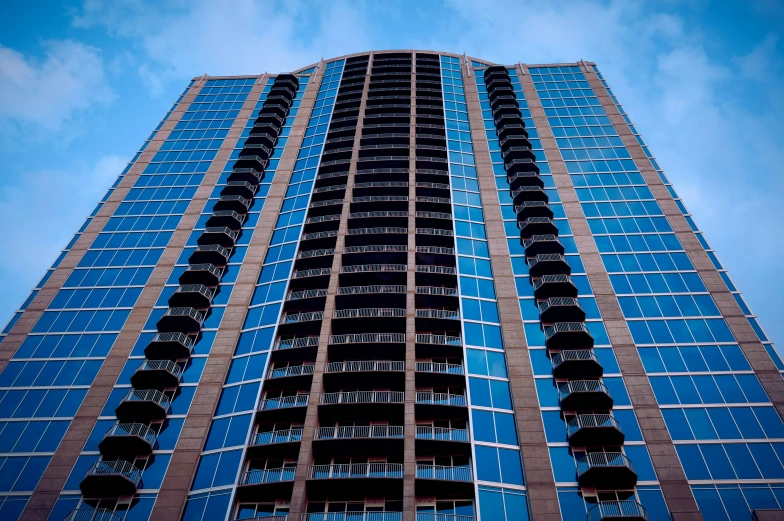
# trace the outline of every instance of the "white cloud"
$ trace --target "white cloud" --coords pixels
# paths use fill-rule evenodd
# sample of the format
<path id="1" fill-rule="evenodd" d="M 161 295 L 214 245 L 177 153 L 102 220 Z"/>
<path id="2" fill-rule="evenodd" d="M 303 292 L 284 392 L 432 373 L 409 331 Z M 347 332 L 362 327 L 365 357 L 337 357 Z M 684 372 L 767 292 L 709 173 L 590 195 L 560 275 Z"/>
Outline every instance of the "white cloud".
<path id="1" fill-rule="evenodd" d="M 114 95 L 105 77 L 101 52 L 97 49 L 72 40 L 50 40 L 42 43 L 45 54 L 44 60 L 37 60 L 26 56 L 13 49 L 0 45 L 0 121 L 19 126 L 30 126 L 34 129 L 57 130 L 66 122 L 71 121 L 84 111 L 95 105 L 110 103 Z"/>
<path id="2" fill-rule="evenodd" d="M 6 253 L 0 257 L 0 278 L 7 284 L 5 296 L 0 303 L 0 321 L 5 320 L 22 302 L 31 288 L 38 282 L 52 262 L 95 207 L 127 163 L 125 159 L 113 155 L 101 156 L 92 164 L 77 164 L 68 169 L 36 168 L 21 172 L 9 182 L 0 186 L 0 221 L 7 223 L 3 228 L 3 237 Z"/>

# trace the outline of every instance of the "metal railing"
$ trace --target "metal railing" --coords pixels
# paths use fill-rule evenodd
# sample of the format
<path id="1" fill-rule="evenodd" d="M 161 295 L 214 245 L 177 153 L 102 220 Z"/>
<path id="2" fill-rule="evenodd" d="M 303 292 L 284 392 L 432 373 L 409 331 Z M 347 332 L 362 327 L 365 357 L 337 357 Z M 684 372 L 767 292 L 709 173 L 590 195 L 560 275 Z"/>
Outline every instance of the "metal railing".
<path id="1" fill-rule="evenodd" d="M 311 240 L 327 238 L 337 237 L 338 233 L 337 230 L 332 230 L 328 231 L 322 231 L 303 234 L 301 238 L 303 240 Z"/>
<path id="2" fill-rule="evenodd" d="M 316 312 L 294 313 L 288 313 L 282 316 L 279 322 L 281 324 L 289 324 L 313 321 L 322 320 L 324 315 L 324 311 L 318 311 Z"/>
<path id="3" fill-rule="evenodd" d="M 570 381 L 558 384 L 559 399 L 562 399 L 574 393 L 602 393 L 610 395 L 609 389 L 599 380 L 572 380 Z"/>
<path id="4" fill-rule="evenodd" d="M 356 212 L 350 213 L 348 217 L 349 219 L 366 218 L 394 217 L 408 217 L 408 211 L 369 211 L 367 212 Z"/>
<path id="5" fill-rule="evenodd" d="M 355 189 L 359 188 L 392 187 L 408 187 L 408 182 L 404 181 L 375 181 L 371 182 L 356 183 L 354 186 Z M 399 148 L 401 147 L 408 148 L 408 144 L 404 145 L 371 145 L 374 147 Z M 359 149 L 366 149 L 370 146 L 364 146 Z"/>
<path id="6" fill-rule="evenodd" d="M 349 309 L 333 310 L 333 319 L 354 318 L 365 318 L 388 317 L 406 317 L 406 308 L 360 308 L 358 309 Z"/>
<path id="7" fill-rule="evenodd" d="M 178 287 L 175 291 L 175 293 L 198 293 L 206 297 L 208 300 L 211 299 L 215 291 L 201 284 L 186 284 Z"/>
<path id="8" fill-rule="evenodd" d="M 313 513 L 307 513 L 301 515 L 300 521 L 403 521 L 403 513 L 390 511 L 358 511 L 356 512 L 335 512 Z"/>
<path id="9" fill-rule="evenodd" d="M 149 343 L 165 343 L 172 342 L 179 343 L 190 350 L 193 346 L 194 342 L 192 338 L 185 334 L 177 332 L 173 333 L 157 333 L 152 339 Z"/>
<path id="10" fill-rule="evenodd" d="M 90 508 L 80 508 L 71 511 L 65 518 L 64 521 L 122 521 L 122 518 L 110 510 L 103 508 L 94 509 Z"/>
<path id="11" fill-rule="evenodd" d="M 591 361 L 599 363 L 598 359 L 592 351 L 587 349 L 582 349 L 580 350 L 564 350 L 550 354 L 551 362 L 553 367 L 556 367 L 564 362 L 571 361 Z"/>
<path id="12" fill-rule="evenodd" d="M 303 395 L 295 395 L 276 398 L 267 398 L 263 399 L 258 409 L 259 411 L 274 410 L 293 407 L 303 407 L 308 405 L 309 395 Z"/>
<path id="13" fill-rule="evenodd" d="M 457 296 L 457 288 L 452 287 L 436 286 L 416 286 L 416 294 L 438 295 L 445 296 Z"/>
<path id="14" fill-rule="evenodd" d="M 133 436 L 141 438 L 148 442 L 151 446 L 155 444 L 157 433 L 145 424 L 135 423 L 117 423 L 108 429 L 104 437 L 120 437 Z"/>
<path id="15" fill-rule="evenodd" d="M 463 467 L 445 466 L 422 464 L 417 464 L 416 469 L 416 477 L 422 479 L 429 479 L 453 481 L 468 482 L 472 482 L 472 473 L 470 467 Z"/>
<path id="16" fill-rule="evenodd" d="M 439 212 L 423 211 L 416 211 L 415 217 L 428 218 L 446 219 L 451 220 L 452 216 L 450 213 Z"/>
<path id="17" fill-rule="evenodd" d="M 344 253 L 360 253 L 383 252 L 407 252 L 407 245 L 366 245 L 364 246 L 350 246 L 344 248 Z"/>
<path id="18" fill-rule="evenodd" d="M 297 255 L 297 259 L 302 259 L 323 256 L 333 255 L 335 251 L 334 248 L 324 249 L 308 250 L 300 251 Z"/>
<path id="19" fill-rule="evenodd" d="M 314 189 L 313 193 L 321 193 L 333 191 L 344 190 L 346 189 L 346 184 L 342 184 L 338 185 L 332 185 L 316 188 Z M 332 153 L 346 150 L 344 149 L 332 149 L 327 152 Z M 347 150 L 350 151 L 353 149 L 349 147 Z"/>
<path id="20" fill-rule="evenodd" d="M 181 366 L 176 363 L 169 360 L 144 360 L 137 369 L 137 372 L 144 371 L 159 371 L 157 370 L 165 371 L 173 375 L 179 380 L 182 375 L 183 370 Z"/>
<path id="21" fill-rule="evenodd" d="M 201 312 L 193 308 L 189 307 L 179 307 L 175 308 L 171 308 L 166 311 L 163 316 L 173 317 L 178 316 L 186 316 L 192 318 L 200 324 L 203 322 L 204 316 Z"/>
<path id="22" fill-rule="evenodd" d="M 344 199 L 328 199 L 330 200 L 315 201 L 310 203 L 309 207 L 314 208 L 332 205 L 341 205 L 344 203 Z"/>
<path id="23" fill-rule="evenodd" d="M 338 294 L 342 295 L 355 294 L 382 293 L 406 293 L 406 285 L 371 285 L 369 286 L 344 286 L 338 288 Z"/>
<path id="24" fill-rule="evenodd" d="M 452 275 L 456 275 L 456 268 L 452 266 L 428 265 L 416 265 L 416 272 L 425 273 L 443 274 Z"/>
<path id="25" fill-rule="evenodd" d="M 307 218 L 305 224 L 312 224 L 321 222 L 325 222 L 337 220 L 340 220 L 340 214 L 328 214 L 330 215 L 316 216 Z M 345 173 L 340 175 L 346 175 Z"/>
<path id="26" fill-rule="evenodd" d="M 355 203 L 372 202 L 385 202 L 404 201 L 408 201 L 408 196 L 397 196 L 391 195 L 389 196 L 371 196 L 353 197 L 351 201 Z M 405 159 L 409 159 L 406 156 Z M 362 158 L 359 159 L 362 160 Z"/>
<path id="27" fill-rule="evenodd" d="M 428 188 L 449 189 L 449 185 L 445 183 L 421 182 L 416 182 L 416 188 Z M 428 146 L 418 145 L 417 149 L 418 148 L 423 148 L 441 150 L 445 150 L 445 147 L 435 146 Z"/>
<path id="28" fill-rule="evenodd" d="M 297 300 L 311 298 L 323 297 L 327 295 L 327 289 L 307 289 L 309 290 L 292 291 L 287 295 L 286 300 L 290 301 L 293 300 Z"/>
<path id="29" fill-rule="evenodd" d="M 416 202 L 432 203 L 451 204 L 451 200 L 448 198 L 435 197 L 425 196 L 416 196 Z"/>
<path id="30" fill-rule="evenodd" d="M 416 318 L 435 318 L 440 319 L 459 320 L 459 312 L 454 310 L 438 309 L 416 309 L 415 314 Z"/>
<path id="31" fill-rule="evenodd" d="M 251 445 L 265 445 L 301 441 L 303 430 L 302 428 L 291 428 L 293 429 L 278 430 L 274 431 L 260 432 L 254 434 L 252 440 Z"/>
<path id="32" fill-rule="evenodd" d="M 546 341 L 559 333 L 568 333 L 579 332 L 591 335 L 585 324 L 581 322 L 559 322 L 544 328 L 544 334 Z"/>
<path id="33" fill-rule="evenodd" d="M 625 467 L 633 470 L 631 461 L 622 452 L 596 452 L 592 453 L 588 453 L 577 459 L 577 467 L 578 475 L 582 474 L 591 468 L 604 467 Z"/>
<path id="34" fill-rule="evenodd" d="M 312 465 L 309 470 L 308 477 L 312 479 L 347 478 L 403 478 L 403 464 L 397 463 L 353 463 L 351 464 Z"/>
<path id="35" fill-rule="evenodd" d="M 555 297 L 553 298 L 549 298 L 537 303 L 540 313 L 542 313 L 550 308 L 557 307 L 574 306 L 582 309 L 577 299 L 570 297 Z"/>
<path id="36" fill-rule="evenodd" d="M 369 343 L 405 343 L 405 333 L 360 333 L 358 334 L 329 335 L 329 344 L 346 344 Z"/>
<path id="37" fill-rule="evenodd" d="M 224 234 L 236 241 L 239 233 L 238 231 L 234 231 L 227 227 L 205 227 L 205 233 L 213 233 Z"/>
<path id="38" fill-rule="evenodd" d="M 187 272 L 202 271 L 206 271 L 215 277 L 220 278 L 222 271 L 220 268 L 218 268 L 212 264 L 206 263 L 202 263 L 198 264 L 192 264 L 187 267 L 185 271 Z"/>
<path id="39" fill-rule="evenodd" d="M 313 374 L 315 365 L 311 364 L 301 364 L 303 365 L 298 365 L 274 368 L 270 368 L 266 377 L 272 379 L 294 376 L 309 375 Z"/>
<path id="40" fill-rule="evenodd" d="M 466 406 L 466 399 L 464 395 L 459 395 L 448 393 L 436 393 L 428 391 L 416 391 L 416 403 L 421 404 L 439 405 L 460 406 Z"/>
<path id="41" fill-rule="evenodd" d="M 320 404 L 343 404 L 366 403 L 403 403 L 404 399 L 404 392 L 396 391 L 350 391 L 342 392 L 326 393 L 322 394 Z"/>
<path id="42" fill-rule="evenodd" d="M 431 344 L 458 346 L 462 346 L 461 337 L 435 334 L 416 334 L 416 343 Z"/>
<path id="43" fill-rule="evenodd" d="M 373 272 L 405 272 L 407 269 L 407 265 L 403 264 L 362 264 L 356 265 L 341 266 L 340 273 L 350 273 Z"/>
<path id="44" fill-rule="evenodd" d="M 331 271 L 331 268 L 314 268 L 316 269 L 296 270 L 294 274 L 293 278 L 304 278 L 316 276 L 330 275 Z"/>
<path id="45" fill-rule="evenodd" d="M 376 425 L 368 426 L 350 426 L 328 427 L 321 427 L 317 429 L 315 439 L 320 440 L 367 438 L 371 438 L 396 439 L 404 437 L 404 426 Z"/>
<path id="46" fill-rule="evenodd" d="M 416 512 L 416 521 L 475 521 L 474 516 L 463 515 L 447 514 L 442 514 L 430 512 Z"/>
<path id="47" fill-rule="evenodd" d="M 445 247 L 437 246 L 416 246 L 416 252 L 419 253 L 444 254 L 447 255 L 454 255 L 455 251 L 454 248 Z"/>
<path id="48" fill-rule="evenodd" d="M 625 518 L 638 517 L 648 520 L 648 515 L 646 509 L 637 502 L 630 500 L 625 500 L 621 501 L 601 501 L 589 509 L 587 515 L 587 521 L 599 521 L 611 518 Z"/>
<path id="49" fill-rule="evenodd" d="M 234 219 L 240 223 L 240 224 L 244 223 L 246 216 L 240 214 L 233 210 L 217 210 L 212 213 L 210 217 L 229 217 Z"/>
<path id="50" fill-rule="evenodd" d="M 273 346 L 273 350 L 278 350 L 303 347 L 310 347 L 317 346 L 319 342 L 319 336 L 309 336 L 307 337 L 299 337 L 284 339 L 278 339 Z"/>
<path id="51" fill-rule="evenodd" d="M 163 408 L 168 412 L 171 400 L 166 394 L 154 389 L 148 390 L 132 390 L 124 397 L 122 401 L 127 402 L 154 402 Z"/>
<path id="52" fill-rule="evenodd" d="M 293 481 L 295 475 L 296 467 L 286 467 L 282 468 L 248 470 L 241 476 L 240 485 L 247 485 Z"/>
<path id="53" fill-rule="evenodd" d="M 373 227 L 369 228 L 355 228 L 347 230 L 347 235 L 355 235 L 378 234 L 406 234 L 408 231 L 408 229 L 404 227 Z"/>
<path id="54" fill-rule="evenodd" d="M 464 374 L 463 366 L 459 364 L 440 363 L 428 362 L 416 362 L 416 372 L 423 372 L 449 374 L 461 375 Z"/>
<path id="55" fill-rule="evenodd" d="M 562 274 L 558 274 L 556 275 L 543 275 L 543 276 L 533 280 L 533 287 L 535 291 L 545 284 L 552 283 L 572 283 L 570 276 Z M 538 255 L 537 258 L 542 257 L 542 255 Z M 530 263 L 529 266 L 530 269 Z"/>
<path id="56" fill-rule="evenodd" d="M 621 429 L 617 420 L 608 414 L 580 414 L 568 421 L 567 428 L 567 434 L 570 436 L 582 428 L 596 428 L 601 427 L 614 428 L 620 431 Z"/>
<path id="57" fill-rule="evenodd" d="M 326 364 L 325 372 L 329 373 L 346 372 L 385 371 L 405 371 L 405 361 L 388 361 L 368 360 L 366 361 L 355 361 L 333 362 Z"/>
<path id="58" fill-rule="evenodd" d="M 215 244 L 211 245 L 200 245 L 196 247 L 195 252 L 201 252 L 199 253 L 210 252 L 215 252 L 228 259 L 231 254 L 230 250 L 220 245 Z"/>
<path id="59" fill-rule="evenodd" d="M 469 440 L 468 431 L 465 429 L 447 428 L 437 427 L 426 425 L 416 425 L 416 438 L 419 439 L 468 442 Z"/>
<path id="60" fill-rule="evenodd" d="M 247 519 L 243 519 L 242 521 L 288 521 L 288 513 L 285 514 L 276 514 L 262 515 Z"/>
<path id="61" fill-rule="evenodd" d="M 111 461 L 99 460 L 92 465 L 87 472 L 87 476 L 121 475 L 128 479 L 138 486 L 141 476 L 141 470 L 135 466 L 131 462 L 120 460 L 115 460 Z"/>

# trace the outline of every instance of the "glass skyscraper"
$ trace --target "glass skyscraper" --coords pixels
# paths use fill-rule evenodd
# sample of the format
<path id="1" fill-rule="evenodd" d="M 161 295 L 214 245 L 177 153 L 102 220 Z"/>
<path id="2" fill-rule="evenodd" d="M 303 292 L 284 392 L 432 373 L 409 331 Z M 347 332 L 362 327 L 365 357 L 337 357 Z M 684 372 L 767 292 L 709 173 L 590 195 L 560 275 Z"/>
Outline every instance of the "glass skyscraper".
<path id="1" fill-rule="evenodd" d="M 284 75 L 194 78 L 2 332 L 0 347 L 0 520 L 7 521 L 421 521 L 784 520 L 784 365 L 596 65 L 589 63 L 503 66 L 463 55 L 425 51 L 375 51 L 330 59 Z"/>

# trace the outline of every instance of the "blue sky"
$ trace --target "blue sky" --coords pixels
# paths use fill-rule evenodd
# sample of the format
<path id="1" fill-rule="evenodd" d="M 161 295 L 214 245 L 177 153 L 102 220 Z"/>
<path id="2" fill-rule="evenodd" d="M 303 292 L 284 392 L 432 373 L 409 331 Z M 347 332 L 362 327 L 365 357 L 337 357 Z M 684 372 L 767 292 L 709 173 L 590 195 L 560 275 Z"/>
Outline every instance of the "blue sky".
<path id="1" fill-rule="evenodd" d="M 5 2 L 0 25 L 0 202 L 5 244 L 0 251 L 1 321 L 9 317 L 191 78 L 203 74 L 254 74 L 292 70 L 328 57 L 371 49 L 412 48 L 459 52 L 502 63 L 537 63 L 591 60 L 597 63 L 770 336 L 784 347 L 784 322 L 781 310 L 784 276 L 776 268 L 784 254 L 781 236 L 784 231 L 784 170 L 777 154 L 784 136 L 784 41 L 784 4 L 776 0 L 609 2 L 590 0 L 547 2 L 485 0 L 324 2 L 225 0 L 177 0 L 49 1 Z"/>

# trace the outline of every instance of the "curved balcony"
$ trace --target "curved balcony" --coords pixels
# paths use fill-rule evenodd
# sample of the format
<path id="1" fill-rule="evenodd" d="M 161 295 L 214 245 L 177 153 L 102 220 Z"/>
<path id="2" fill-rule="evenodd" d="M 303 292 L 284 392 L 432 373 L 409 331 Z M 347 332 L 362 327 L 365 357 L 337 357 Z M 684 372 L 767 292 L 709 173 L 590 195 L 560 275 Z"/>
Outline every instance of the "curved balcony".
<path id="1" fill-rule="evenodd" d="M 160 333 L 156 334 L 145 348 L 144 353 L 148 359 L 155 359 L 178 360 L 187 358 L 191 356 L 194 343 L 194 339 L 186 334 L 176 333 Z"/>
<path id="2" fill-rule="evenodd" d="M 508 174 L 513 174 L 521 172 L 539 172 L 539 169 L 534 160 L 529 158 L 522 158 L 520 159 L 512 159 L 504 162 L 504 166 Z M 501 116 L 508 119 L 510 116 Z"/>
<path id="3" fill-rule="evenodd" d="M 235 167 L 228 178 L 228 182 L 242 181 L 257 185 L 261 183 L 265 176 L 263 168 L 259 169 L 253 168 L 241 168 Z"/>
<path id="4" fill-rule="evenodd" d="M 323 310 L 316 312 L 292 313 L 287 313 L 281 316 L 279 323 L 279 325 L 297 324 L 299 323 L 319 321 L 323 320 L 324 314 Z"/>
<path id="5" fill-rule="evenodd" d="M 588 348 L 593 347 L 594 340 L 584 323 L 580 322 L 557 322 L 550 326 L 544 327 L 544 333 L 547 349 Z"/>
<path id="6" fill-rule="evenodd" d="M 575 350 L 563 350 L 550 353 L 551 362 L 553 369 L 553 376 L 556 378 L 597 378 L 602 376 L 603 372 L 603 368 L 595 354 L 590 349 L 577 349 Z"/>
<path id="7" fill-rule="evenodd" d="M 270 148 L 274 147 L 278 139 L 278 135 L 274 133 L 268 133 L 258 130 L 265 126 L 260 124 L 258 128 L 254 125 L 251 130 L 249 136 L 246 140 L 245 144 L 260 144 Z"/>
<path id="8" fill-rule="evenodd" d="M 507 180 L 510 186 L 510 190 L 513 192 L 522 187 L 537 187 L 544 190 L 544 182 L 537 172 L 519 172 L 513 174 L 507 175 Z"/>
<path id="9" fill-rule="evenodd" d="M 547 254 L 543 255 L 537 255 L 526 259 L 531 277 L 543 277 L 549 275 L 563 275 L 568 276 L 571 272 L 571 268 L 563 255 L 557 254 Z"/>
<path id="10" fill-rule="evenodd" d="M 114 459 L 118 459 L 123 458 L 133 460 L 137 456 L 146 456 L 151 454 L 156 445 L 157 433 L 148 426 L 140 423 L 117 423 L 108 430 L 99 444 L 99 449 L 103 458 Z"/>
<path id="11" fill-rule="evenodd" d="M 408 267 L 404 264 L 360 264 L 356 265 L 345 265 L 340 267 L 340 273 L 344 274 L 348 274 L 372 272 L 406 272 Z"/>
<path id="12" fill-rule="evenodd" d="M 233 211 L 239 214 L 246 214 L 251 206 L 253 199 L 249 200 L 239 195 L 222 195 L 215 204 L 213 208 L 214 211 Z"/>
<path id="13" fill-rule="evenodd" d="M 85 498 L 113 498 L 134 495 L 137 491 L 141 478 L 141 470 L 130 462 L 121 460 L 107 461 L 100 460 L 93 464 L 80 484 L 80 489 Z"/>
<path id="14" fill-rule="evenodd" d="M 314 440 L 335 440 L 358 439 L 404 439 L 404 427 L 393 425 L 371 425 L 369 426 L 351 426 L 329 427 L 320 427 L 316 430 Z"/>
<path id="15" fill-rule="evenodd" d="M 204 316 L 202 312 L 190 307 L 180 307 L 178 308 L 171 308 L 167 310 L 157 323 L 157 330 L 162 333 L 173 332 L 198 333 L 204 320 Z"/>
<path id="16" fill-rule="evenodd" d="M 559 274 L 553 275 L 543 275 L 532 280 L 532 284 L 534 291 L 534 296 L 538 299 L 547 299 L 557 297 L 564 297 L 577 298 L 578 290 L 572 281 L 569 275 Z"/>
<path id="17" fill-rule="evenodd" d="M 605 490 L 610 489 L 629 489 L 635 486 L 637 482 L 637 475 L 634 471 L 631 462 L 622 452 L 597 452 L 586 454 L 577 461 L 578 482 L 580 486 L 589 487 L 594 487 Z"/>
<path id="18" fill-rule="evenodd" d="M 400 294 L 406 292 L 406 285 L 370 285 L 368 286 L 346 286 L 338 288 L 338 295 L 377 294 L 385 293 Z"/>
<path id="19" fill-rule="evenodd" d="M 405 343 L 405 333 L 359 333 L 357 334 L 352 334 L 330 335 L 329 340 L 329 344 L 376 344 Z"/>
<path id="20" fill-rule="evenodd" d="M 319 288 L 321 289 L 311 289 L 294 291 L 290 291 L 286 296 L 286 301 L 292 301 L 315 298 L 322 298 L 327 296 L 328 289 Z"/>
<path id="21" fill-rule="evenodd" d="M 267 379 L 273 379 L 302 376 L 309 376 L 313 374 L 315 368 L 315 364 L 304 364 L 300 365 L 291 365 L 283 367 L 270 368 L 267 374 Z"/>
<path id="22" fill-rule="evenodd" d="M 448 455 L 454 452 L 455 447 L 454 443 L 470 443 L 469 432 L 465 429 L 435 427 L 431 425 L 417 425 L 415 437 L 416 441 L 416 451 L 421 454 L 436 455 Z"/>
<path id="23" fill-rule="evenodd" d="M 608 389 L 604 385 L 600 380 L 573 380 L 571 381 L 558 384 L 559 403 L 562 410 L 608 410 L 612 408 L 613 400 Z"/>
<path id="24" fill-rule="evenodd" d="M 265 114 L 270 113 L 275 114 L 284 119 L 288 113 L 291 104 L 285 103 L 264 103 L 260 110 L 260 114 Z"/>
<path id="25" fill-rule="evenodd" d="M 549 235 L 558 235 L 558 229 L 551 218 L 543 217 L 531 217 L 517 222 L 517 224 L 523 238 L 529 238 L 534 236 Z"/>
<path id="26" fill-rule="evenodd" d="M 558 236 L 553 234 L 547 235 L 534 235 L 521 241 L 527 256 L 532 256 L 544 254 L 559 254 L 563 255 L 565 252 L 565 248 L 558 238 Z"/>
<path id="27" fill-rule="evenodd" d="M 525 201 L 518 205 L 513 206 L 519 220 L 523 220 L 532 217 L 546 217 L 552 219 L 554 218 L 554 213 L 547 202 L 538 200 L 533 200 L 529 201 Z"/>
<path id="28" fill-rule="evenodd" d="M 528 139 L 528 134 L 524 124 L 503 124 L 505 125 L 496 128 L 496 132 L 501 140 L 511 136 L 520 136 Z"/>
<path id="29" fill-rule="evenodd" d="M 111 510 L 103 508 L 80 508 L 72 510 L 65 518 L 64 521 L 122 521 L 121 517 L 117 515 Z"/>
<path id="30" fill-rule="evenodd" d="M 258 171 L 264 171 L 270 161 L 267 158 L 257 155 L 253 152 L 248 155 L 240 155 L 234 165 L 234 170 L 247 168 Z M 248 179 L 240 179 L 244 181 Z"/>
<path id="31" fill-rule="evenodd" d="M 187 261 L 193 265 L 206 264 L 210 264 L 221 267 L 226 265 L 231 255 L 231 250 L 217 244 L 212 245 L 201 245 L 196 248 Z"/>
<path id="32" fill-rule="evenodd" d="M 587 521 L 648 521 L 648 515 L 646 509 L 640 504 L 634 501 L 628 500 L 622 501 L 601 501 L 589 509 L 587 515 Z"/>
<path id="33" fill-rule="evenodd" d="M 333 311 L 333 319 L 358 318 L 404 318 L 406 315 L 406 308 L 360 308 L 358 309 L 342 309 Z"/>
<path id="34" fill-rule="evenodd" d="M 258 190 L 258 186 L 244 181 L 233 181 L 226 184 L 219 194 L 222 196 L 240 196 L 247 200 L 252 200 Z"/>
<path id="35" fill-rule="evenodd" d="M 397 404 L 402 404 L 404 400 L 404 392 L 396 391 L 350 391 L 342 392 L 327 393 L 321 394 L 320 405 L 353 404 L 358 404 L 377 403 L 388 404 L 392 403 Z"/>
<path id="36" fill-rule="evenodd" d="M 192 264 L 188 265 L 183 273 L 178 279 L 180 284 L 185 285 L 200 285 L 208 287 L 215 287 L 220 283 L 220 279 L 222 275 L 222 269 L 210 263 L 201 263 L 199 264 Z"/>
<path id="37" fill-rule="evenodd" d="M 130 381 L 135 389 L 156 389 L 160 391 L 177 387 L 179 385 L 183 371 L 182 367 L 176 363 L 169 360 L 145 360 L 131 377 Z"/>
<path id="38" fill-rule="evenodd" d="M 566 322 L 583 322 L 586 316 L 584 311 L 576 298 L 568 297 L 556 297 L 537 302 L 540 314 L 540 321 L 543 323 Z"/>
<path id="39" fill-rule="evenodd" d="M 494 112 L 497 108 L 507 106 L 513 106 L 519 108 L 519 103 L 515 96 L 499 96 L 495 97 L 491 103 L 491 108 Z"/>
<path id="40" fill-rule="evenodd" d="M 415 488 L 417 496 L 435 497 L 442 499 L 471 497 L 474 489 L 472 472 L 470 466 L 443 466 L 418 463 L 416 467 L 416 483 Z M 438 517 L 428 519 L 442 521 Z M 446 519 L 452 521 L 456 518 L 451 517 Z M 421 521 L 419 517 L 416 518 Z"/>
<path id="41" fill-rule="evenodd" d="M 286 496 L 290 495 L 296 471 L 296 466 L 264 469 L 249 469 L 241 474 L 236 493 L 239 500 L 244 501 L 273 501 L 278 497 Z M 276 517 L 273 521 L 283 521 Z"/>
<path id="42" fill-rule="evenodd" d="M 233 210 L 220 210 L 218 211 L 214 211 L 212 215 L 207 219 L 206 226 L 209 228 L 218 228 L 222 227 L 237 231 L 241 229 L 245 220 L 245 216 Z"/>
<path id="43" fill-rule="evenodd" d="M 275 126 L 282 127 L 285 123 L 285 118 L 271 111 L 265 111 L 263 106 L 256 120 L 256 124 L 260 124 L 269 123 Z M 267 107 L 271 106 L 265 104 L 266 108 Z"/>
<path id="44" fill-rule="evenodd" d="M 549 197 L 544 189 L 536 185 L 530 186 L 524 186 L 526 185 L 510 190 L 510 195 L 513 199 L 513 203 L 516 205 L 520 205 L 524 202 L 531 202 L 536 201 L 549 202 Z"/>
<path id="45" fill-rule="evenodd" d="M 153 420 L 161 420 L 165 418 L 170 409 L 171 400 L 168 396 L 157 390 L 153 389 L 147 390 L 131 390 L 122 400 L 115 410 L 116 416 L 121 423 L 134 423 L 134 419 L 147 423 Z"/>
<path id="46" fill-rule="evenodd" d="M 203 309 L 209 307 L 214 294 L 213 290 L 201 284 L 190 284 L 179 286 L 168 300 L 169 307 L 187 307 Z"/>
<path id="47" fill-rule="evenodd" d="M 522 118 L 522 114 L 516 102 L 511 102 L 511 97 L 507 96 L 499 96 L 494 99 L 495 103 L 495 106 L 491 106 L 494 118 L 498 122 L 502 116 L 514 116 L 518 118 Z"/>
<path id="48" fill-rule="evenodd" d="M 263 158 L 269 159 L 273 152 L 271 148 L 263 144 L 257 143 L 248 143 L 246 142 L 243 148 L 242 152 L 246 154 L 252 155 L 254 154 Z M 257 123 L 259 122 L 257 119 Z"/>
<path id="49" fill-rule="evenodd" d="M 307 278 L 329 276 L 331 273 L 331 268 L 316 268 L 312 269 L 308 269 L 294 270 L 292 279 L 302 279 Z"/>
<path id="50" fill-rule="evenodd" d="M 251 446 L 271 445 L 285 443 L 299 442 L 302 438 L 303 428 L 293 428 L 289 429 L 261 432 L 256 433 L 251 437 Z"/>
<path id="51" fill-rule="evenodd" d="M 623 444 L 625 436 L 617 420 L 608 414 L 580 414 L 570 420 L 567 424 L 567 434 L 570 445 L 582 447 L 591 446 L 615 446 Z"/>
<path id="52" fill-rule="evenodd" d="M 197 245 L 207 245 L 218 244 L 226 248 L 232 248 L 234 245 L 240 233 L 227 227 L 207 227 L 204 231 L 197 239 Z"/>
<path id="53" fill-rule="evenodd" d="M 415 368 L 416 375 L 415 375 L 417 387 L 433 387 L 455 385 L 465 385 L 464 371 L 463 366 L 459 364 L 439 363 L 428 361 L 417 361 Z"/>
<path id="54" fill-rule="evenodd" d="M 278 421 L 294 421 L 295 419 L 303 417 L 304 411 L 307 407 L 309 402 L 309 394 L 298 394 L 296 395 L 286 396 L 274 398 L 266 398 L 261 401 L 257 410 L 258 414 L 263 414 L 266 419 Z"/>
<path id="55" fill-rule="evenodd" d="M 273 350 L 284 350 L 297 348 L 312 347 L 318 346 L 319 340 L 319 336 L 309 336 L 305 337 L 299 337 L 283 339 L 277 339 L 273 346 Z"/>

